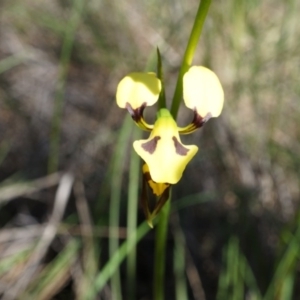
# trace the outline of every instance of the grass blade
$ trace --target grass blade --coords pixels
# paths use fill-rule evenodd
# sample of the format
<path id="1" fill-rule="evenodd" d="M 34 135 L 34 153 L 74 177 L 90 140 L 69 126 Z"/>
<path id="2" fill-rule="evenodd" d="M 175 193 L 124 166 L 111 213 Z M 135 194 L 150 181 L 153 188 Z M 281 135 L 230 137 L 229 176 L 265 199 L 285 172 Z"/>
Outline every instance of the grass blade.
<path id="1" fill-rule="evenodd" d="M 67 281 L 69 277 L 70 272 L 70 268 L 73 262 L 77 258 L 77 254 L 80 244 L 77 240 L 73 239 L 68 244 L 59 254 L 51 264 L 50 262 L 39 275 L 37 279 L 29 289 L 29 290 L 24 297 L 24 299 L 53 299 L 52 297 L 60 290 Z"/>
<path id="2" fill-rule="evenodd" d="M 134 124 L 131 119 L 130 116 L 126 116 L 121 129 L 115 149 L 111 177 L 111 192 L 109 212 L 109 251 L 110 259 L 115 256 L 116 253 L 118 253 L 119 243 L 118 233 L 120 212 L 121 195 L 122 187 L 122 174 L 124 166 L 127 145 Z M 121 287 L 119 271 L 115 270 L 114 274 L 111 280 L 112 298 L 117 300 L 121 298 Z"/>
<path id="3" fill-rule="evenodd" d="M 133 236 L 133 239 L 136 233 L 137 223 L 138 201 L 139 178 L 139 174 L 141 174 L 140 165 L 140 159 L 138 155 L 133 151 L 131 151 L 130 165 L 129 176 L 128 197 L 127 220 L 127 232 L 128 236 Z M 127 261 L 127 281 L 128 299 L 135 299 L 136 281 L 136 247 L 133 247 L 128 256 Z M 140 138 L 142 132 L 135 127 L 133 129 L 133 139 L 135 140 Z"/>

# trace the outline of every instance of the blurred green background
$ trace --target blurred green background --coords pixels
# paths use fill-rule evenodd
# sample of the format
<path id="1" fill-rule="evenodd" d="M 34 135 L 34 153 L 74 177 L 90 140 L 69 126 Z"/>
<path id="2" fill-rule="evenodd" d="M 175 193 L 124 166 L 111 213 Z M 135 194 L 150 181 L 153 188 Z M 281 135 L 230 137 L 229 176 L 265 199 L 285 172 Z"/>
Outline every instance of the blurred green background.
<path id="1" fill-rule="evenodd" d="M 154 230 L 144 229 L 136 251 L 135 217 L 139 225 L 144 219 L 141 208 L 127 205 L 139 196 L 140 170 L 139 161 L 132 149 L 132 140 L 142 136 L 128 116 L 114 104 L 117 83 L 129 72 L 155 68 L 157 46 L 162 53 L 167 99 L 172 97 L 179 69 L 198 5 L 196 0 L 146 1 L 75 0 L 71 1 L 2 0 L 0 4 L 0 285 L 0 295 L 6 299 L 152 299 Z M 186 170 L 182 180 L 173 188 L 172 205 L 166 260 L 166 299 L 300 299 L 299 255 L 300 251 L 299 187 L 300 145 L 300 83 L 300 25 L 299 20 L 300 2 L 295 0 L 257 1 L 233 0 L 212 2 L 193 64 L 209 67 L 218 75 L 225 91 L 225 106 L 221 117 L 210 121 L 193 135 L 182 137 L 183 142 L 197 144 L 201 149 Z M 177 122 L 184 126 L 192 117 L 192 112 L 181 106 Z M 123 247 L 123 260 L 114 255 L 121 244 L 133 234 L 132 248 Z M 153 120 L 155 110 L 151 108 L 146 111 L 146 118 Z"/>

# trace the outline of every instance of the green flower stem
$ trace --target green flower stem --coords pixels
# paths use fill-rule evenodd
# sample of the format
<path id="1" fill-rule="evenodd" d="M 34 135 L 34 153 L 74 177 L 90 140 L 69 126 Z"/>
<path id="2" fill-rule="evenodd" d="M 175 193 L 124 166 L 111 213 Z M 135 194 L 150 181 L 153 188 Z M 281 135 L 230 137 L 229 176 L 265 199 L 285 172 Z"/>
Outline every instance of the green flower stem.
<path id="1" fill-rule="evenodd" d="M 154 274 L 154 299 L 159 300 L 164 300 L 164 288 L 165 266 L 166 246 L 167 230 L 171 204 L 171 191 L 169 198 L 164 206 L 161 210 L 156 231 L 155 250 Z"/>
<path id="2" fill-rule="evenodd" d="M 179 108 L 183 93 L 183 82 L 182 82 L 184 74 L 188 71 L 189 67 L 191 66 L 195 51 L 200 37 L 204 23 L 206 17 L 212 0 L 201 0 L 197 13 L 190 37 L 188 43 L 183 59 L 178 77 L 174 95 L 171 108 L 171 113 L 175 119 L 176 119 Z"/>
<path id="3" fill-rule="evenodd" d="M 203 25 L 211 3 L 211 0 L 202 0 L 200 3 L 186 50 L 184 56 L 179 74 L 173 99 L 171 109 L 171 113 L 176 121 L 176 119 L 183 92 L 183 87 L 182 80 L 185 73 L 191 65 L 199 38 L 202 31 Z M 164 300 L 164 288 L 165 266 L 165 256 L 167 233 L 167 229 L 170 211 L 171 194 L 170 192 L 170 197 L 161 211 L 159 218 L 159 222 L 157 226 L 155 251 L 154 274 L 154 299 L 159 300 Z"/>

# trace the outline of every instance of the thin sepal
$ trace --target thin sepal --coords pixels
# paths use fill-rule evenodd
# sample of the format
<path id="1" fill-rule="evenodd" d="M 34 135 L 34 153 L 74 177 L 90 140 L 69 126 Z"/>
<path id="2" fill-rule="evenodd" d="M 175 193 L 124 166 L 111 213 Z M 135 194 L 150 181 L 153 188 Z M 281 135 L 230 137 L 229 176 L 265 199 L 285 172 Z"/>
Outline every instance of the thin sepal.
<path id="1" fill-rule="evenodd" d="M 167 187 L 159 198 L 154 208 L 154 209 L 151 214 L 151 220 L 155 218 L 159 213 L 162 208 L 165 204 L 169 198 L 170 194 L 170 190 L 171 186 L 170 186 L 168 187 Z"/>
<path id="2" fill-rule="evenodd" d="M 148 199 L 147 186 L 147 179 L 145 175 L 143 173 L 142 185 L 141 202 L 144 213 L 148 224 L 150 228 L 153 228 L 153 225 L 148 203 L 149 203 Z"/>
<path id="3" fill-rule="evenodd" d="M 149 227 L 153 228 L 153 220 L 158 214 L 169 198 L 171 185 L 165 188 L 165 189 L 161 195 L 159 196 L 157 201 L 152 212 L 150 211 L 149 206 L 149 202 L 147 190 L 147 185 L 151 189 L 152 189 L 148 182 L 149 180 L 149 174 L 148 172 L 143 174 L 142 184 L 141 203 L 145 217 L 149 226 Z"/>

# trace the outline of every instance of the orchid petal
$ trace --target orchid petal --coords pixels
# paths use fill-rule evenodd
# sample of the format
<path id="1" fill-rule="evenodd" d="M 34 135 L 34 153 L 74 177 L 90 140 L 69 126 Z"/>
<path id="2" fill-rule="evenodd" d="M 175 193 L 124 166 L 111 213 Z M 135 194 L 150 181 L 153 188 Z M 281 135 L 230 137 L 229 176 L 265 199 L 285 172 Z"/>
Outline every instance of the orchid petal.
<path id="1" fill-rule="evenodd" d="M 158 99 L 161 89 L 161 82 L 154 73 L 139 73 L 131 73 L 126 76 L 122 79 L 118 85 L 116 95 L 117 105 L 122 108 L 127 108 L 127 105 L 130 104 L 132 110 L 134 110 L 143 106 L 150 106 L 156 103 Z"/>
<path id="2" fill-rule="evenodd" d="M 183 95 L 184 101 L 187 107 L 191 109 L 196 110 L 199 115 L 203 118 L 218 117 L 222 111 L 224 100 L 224 94 L 223 89 L 220 82 L 218 78 L 214 72 L 202 66 L 192 66 L 189 70 L 183 77 Z"/>

